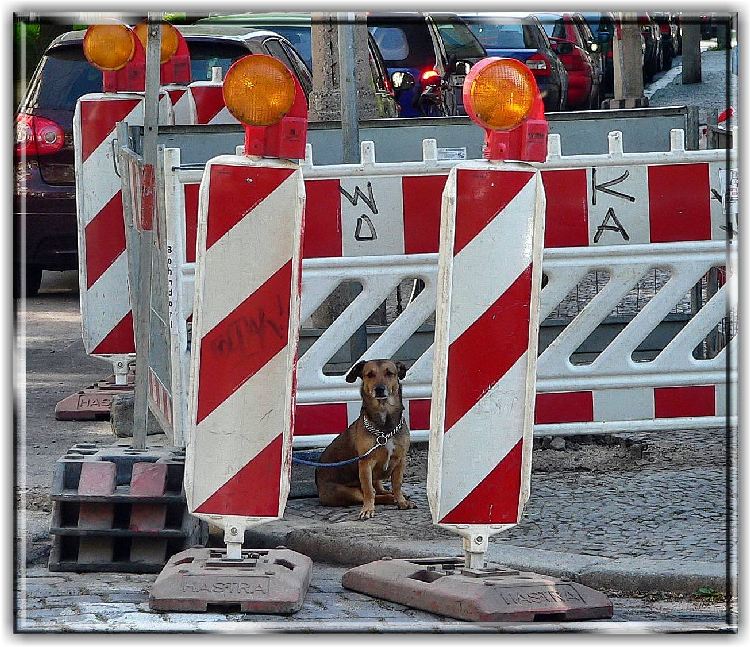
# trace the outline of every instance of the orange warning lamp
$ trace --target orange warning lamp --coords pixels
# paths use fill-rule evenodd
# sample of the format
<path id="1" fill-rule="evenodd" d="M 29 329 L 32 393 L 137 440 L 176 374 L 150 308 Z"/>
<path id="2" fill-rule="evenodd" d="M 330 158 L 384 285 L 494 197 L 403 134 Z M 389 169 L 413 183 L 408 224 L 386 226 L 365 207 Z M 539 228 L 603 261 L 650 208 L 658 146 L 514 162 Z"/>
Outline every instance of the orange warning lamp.
<path id="1" fill-rule="evenodd" d="M 546 161 L 548 125 L 544 115 L 543 103 L 533 75 L 527 66 L 516 60 L 493 57 L 481 60 L 473 66 L 466 78 L 463 88 L 463 100 L 469 117 L 486 131 L 484 153 L 486 159 L 497 160 Z"/>
<path id="2" fill-rule="evenodd" d="M 227 72 L 223 84 L 224 102 L 231 114 L 245 125 L 245 154 L 251 155 L 297 159 L 304 159 L 307 127 L 307 103 L 299 82 L 291 71 L 277 59 L 264 54 L 251 54 L 234 62 Z"/>
<path id="3" fill-rule="evenodd" d="M 99 24 L 90 26 L 85 33 L 83 44 L 84 55 L 90 63 L 103 72 L 103 92 L 130 91 L 143 91 L 145 87 L 145 52 L 140 42 L 128 25 L 119 24 Z"/>

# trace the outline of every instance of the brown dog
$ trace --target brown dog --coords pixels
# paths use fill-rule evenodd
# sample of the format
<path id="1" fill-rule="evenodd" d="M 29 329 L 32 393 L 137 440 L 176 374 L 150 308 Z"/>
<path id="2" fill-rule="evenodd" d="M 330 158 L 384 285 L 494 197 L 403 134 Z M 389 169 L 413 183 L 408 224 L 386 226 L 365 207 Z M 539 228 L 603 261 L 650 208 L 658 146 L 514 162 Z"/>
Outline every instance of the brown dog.
<path id="1" fill-rule="evenodd" d="M 402 391 L 400 382 L 407 370 L 402 363 L 389 360 L 371 360 L 358 362 L 346 375 L 346 381 L 352 383 L 358 378 L 362 379 L 361 394 L 363 403 L 359 418 L 346 430 L 337 436 L 319 458 L 321 463 L 332 463 L 366 455 L 360 461 L 337 467 L 316 469 L 315 481 L 321 504 L 325 506 L 343 506 L 362 504 L 359 519 L 370 519 L 375 514 L 375 504 L 395 504 L 400 509 L 415 508 L 414 504 L 405 497 L 401 489 L 410 441 L 408 428 L 403 418 Z M 383 486 L 382 481 L 391 478 L 392 491 L 388 492 Z"/>

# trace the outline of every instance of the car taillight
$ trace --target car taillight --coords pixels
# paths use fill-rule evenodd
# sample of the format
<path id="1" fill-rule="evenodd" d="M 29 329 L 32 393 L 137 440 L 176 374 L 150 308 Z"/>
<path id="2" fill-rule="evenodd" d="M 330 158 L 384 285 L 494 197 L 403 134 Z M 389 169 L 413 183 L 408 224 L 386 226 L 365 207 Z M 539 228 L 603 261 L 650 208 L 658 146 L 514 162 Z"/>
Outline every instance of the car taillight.
<path id="1" fill-rule="evenodd" d="M 53 121 L 41 117 L 23 114 L 16 115 L 15 134 L 15 154 L 19 156 L 46 155 L 53 154 L 61 150 L 64 144 L 64 133 L 62 128 Z"/>
<path id="2" fill-rule="evenodd" d="M 439 73 L 433 69 L 429 69 L 422 72 L 421 78 L 423 85 L 435 85 L 440 83 L 441 78 Z"/>
<path id="3" fill-rule="evenodd" d="M 544 55 L 537 53 L 530 57 L 526 62 L 527 67 L 533 72 L 535 76 L 549 76 L 551 72 L 549 61 Z"/>
<path id="4" fill-rule="evenodd" d="M 606 58 L 609 59 L 613 59 L 613 49 L 611 48 L 609 48 L 606 53 Z"/>
<path id="5" fill-rule="evenodd" d="M 660 24 L 660 32 L 665 35 L 670 35 L 671 31 L 670 26 L 667 22 L 667 24 Z"/>

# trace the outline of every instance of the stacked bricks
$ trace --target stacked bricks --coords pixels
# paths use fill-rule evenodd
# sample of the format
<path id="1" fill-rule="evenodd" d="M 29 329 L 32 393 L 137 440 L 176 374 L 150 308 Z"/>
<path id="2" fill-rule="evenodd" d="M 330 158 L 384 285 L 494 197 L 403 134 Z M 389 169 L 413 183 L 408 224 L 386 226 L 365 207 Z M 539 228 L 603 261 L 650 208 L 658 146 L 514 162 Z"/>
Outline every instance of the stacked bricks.
<path id="1" fill-rule="evenodd" d="M 184 450 L 161 448 L 134 451 L 128 443 L 99 448 L 93 443 L 79 443 L 71 448 L 56 464 L 52 489 L 53 512 L 50 533 L 54 537 L 48 567 L 52 571 L 156 573 L 160 571 L 170 556 L 205 539 L 205 529 L 187 511 L 182 485 L 184 466 Z"/>

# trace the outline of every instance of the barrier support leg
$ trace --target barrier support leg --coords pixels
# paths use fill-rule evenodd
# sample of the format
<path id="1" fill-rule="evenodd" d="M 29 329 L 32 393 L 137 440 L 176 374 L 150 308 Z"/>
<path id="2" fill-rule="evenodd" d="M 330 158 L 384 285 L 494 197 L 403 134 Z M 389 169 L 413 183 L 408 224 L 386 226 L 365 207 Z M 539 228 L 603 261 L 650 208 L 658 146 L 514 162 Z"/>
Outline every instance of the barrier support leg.
<path id="1" fill-rule="evenodd" d="M 225 528 L 224 541 L 227 547 L 226 552 L 226 560 L 242 560 L 242 547 L 244 536 L 244 526 L 233 523 L 229 523 Z"/>
<path id="2" fill-rule="evenodd" d="M 468 569 L 480 569 L 484 567 L 485 563 L 485 557 L 489 543 L 487 534 L 479 532 L 472 532 L 467 536 L 462 536 L 465 561 L 465 567 Z"/>

